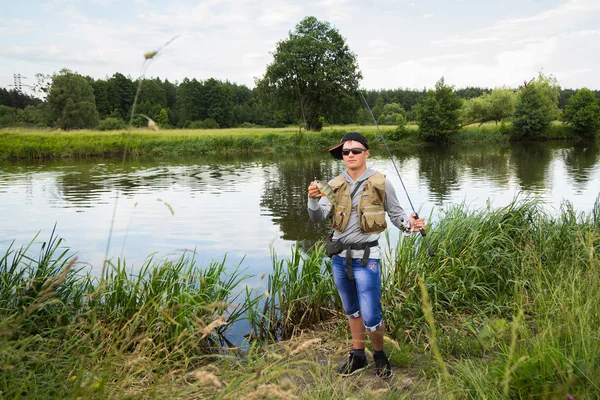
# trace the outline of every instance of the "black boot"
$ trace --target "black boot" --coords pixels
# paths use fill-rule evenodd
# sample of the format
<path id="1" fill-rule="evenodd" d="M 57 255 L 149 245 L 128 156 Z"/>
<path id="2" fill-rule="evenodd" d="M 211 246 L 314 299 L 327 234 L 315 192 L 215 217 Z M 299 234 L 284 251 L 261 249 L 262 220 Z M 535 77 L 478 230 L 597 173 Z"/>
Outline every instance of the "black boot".
<path id="1" fill-rule="evenodd" d="M 348 360 L 342 365 L 338 369 L 338 374 L 342 376 L 349 376 L 361 371 L 367 367 L 367 362 L 366 357 L 355 356 L 354 351 L 349 353 Z"/>
<path id="2" fill-rule="evenodd" d="M 392 368 L 390 363 L 384 351 L 375 351 L 374 353 L 375 369 L 375 373 L 378 378 L 382 378 L 384 379 L 391 378 L 393 374 Z"/>

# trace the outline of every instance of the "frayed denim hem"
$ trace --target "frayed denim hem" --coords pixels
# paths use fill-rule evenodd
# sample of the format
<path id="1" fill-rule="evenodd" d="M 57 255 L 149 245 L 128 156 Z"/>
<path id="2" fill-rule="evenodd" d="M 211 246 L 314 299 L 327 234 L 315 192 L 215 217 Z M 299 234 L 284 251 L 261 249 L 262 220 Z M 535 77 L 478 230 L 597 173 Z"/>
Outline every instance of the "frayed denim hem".
<path id="1" fill-rule="evenodd" d="M 360 317 L 360 310 L 352 314 L 348 315 L 346 316 L 351 319 L 355 319 Z"/>
<path id="2" fill-rule="evenodd" d="M 372 327 L 369 327 L 365 325 L 366 330 L 369 332 L 373 332 L 380 328 L 383 324 L 383 320 L 382 319 L 379 323 Z"/>

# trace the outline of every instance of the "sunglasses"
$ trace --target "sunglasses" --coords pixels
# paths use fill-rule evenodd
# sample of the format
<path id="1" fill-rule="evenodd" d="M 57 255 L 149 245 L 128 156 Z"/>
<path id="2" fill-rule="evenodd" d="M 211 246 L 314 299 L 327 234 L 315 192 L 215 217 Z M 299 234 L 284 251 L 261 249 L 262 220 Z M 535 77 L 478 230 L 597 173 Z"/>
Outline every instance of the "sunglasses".
<path id="1" fill-rule="evenodd" d="M 352 148 L 350 149 L 342 149 L 342 154 L 343 156 L 347 156 L 351 153 L 350 152 L 355 155 L 361 154 L 361 153 L 366 151 L 366 149 L 360 148 Z"/>

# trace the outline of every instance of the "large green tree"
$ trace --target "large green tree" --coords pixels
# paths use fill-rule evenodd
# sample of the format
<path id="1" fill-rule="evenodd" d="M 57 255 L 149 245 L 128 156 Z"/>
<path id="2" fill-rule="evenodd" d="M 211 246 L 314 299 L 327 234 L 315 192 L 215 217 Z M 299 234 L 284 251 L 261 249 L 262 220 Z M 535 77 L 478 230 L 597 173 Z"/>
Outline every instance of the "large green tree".
<path id="1" fill-rule="evenodd" d="M 344 39 L 336 29 L 326 22 L 320 21 L 310 15 L 296 25 L 295 30 L 289 33 L 288 38 L 279 42 L 273 55 L 273 62 L 268 65 L 264 77 L 256 82 L 263 101 L 269 102 L 276 112 L 291 113 L 299 121 L 304 121 L 307 130 L 320 131 L 322 118 L 330 122 L 349 122 L 354 119 L 358 105 L 356 98 L 359 81 L 362 77 L 357 64 L 356 55 L 350 51 Z"/>
<path id="2" fill-rule="evenodd" d="M 209 118 L 213 119 L 222 127 L 230 127 L 232 124 L 234 97 L 234 93 L 230 84 L 212 78 L 205 81 L 202 86 L 202 91 L 203 119 Z"/>
<path id="3" fill-rule="evenodd" d="M 108 94 L 108 82 L 105 80 L 91 80 L 90 83 L 93 89 L 96 103 L 96 107 L 101 119 L 105 118 L 113 112 L 109 99 Z M 87 80 L 90 81 L 90 79 Z"/>
<path id="4" fill-rule="evenodd" d="M 548 128 L 553 120 L 557 118 L 558 114 L 558 103 L 560 90 L 556 80 L 553 76 L 546 76 L 540 73 L 537 79 L 526 84 L 518 92 L 513 122 L 514 130 L 514 135 L 521 137 L 533 137 L 544 133 Z"/>
<path id="5" fill-rule="evenodd" d="M 53 76 L 52 83 L 47 99 L 50 108 L 51 114 L 57 126 L 64 130 L 87 128 L 93 128 L 98 122 L 98 114 L 95 103 L 94 91 L 86 79 L 82 76 L 63 68 L 58 74 Z"/>
<path id="6" fill-rule="evenodd" d="M 185 127 L 190 123 L 201 119 L 201 105 L 200 100 L 202 88 L 202 83 L 195 79 L 184 78 L 177 88 L 177 95 L 176 108 L 178 116 L 178 126 Z"/>
<path id="7" fill-rule="evenodd" d="M 586 88 L 582 88 L 568 100 L 564 114 L 564 120 L 572 125 L 575 133 L 582 137 L 594 137 L 600 130 L 600 106 L 592 91 Z"/>
<path id="8" fill-rule="evenodd" d="M 107 80 L 107 92 L 111 110 L 111 112 L 116 110 L 123 120 L 128 121 L 135 96 L 137 85 L 131 78 L 127 77 L 120 73 L 115 73 L 112 77 Z"/>
<path id="9" fill-rule="evenodd" d="M 435 142 L 443 142 L 449 140 L 452 135 L 457 133 L 460 129 L 459 119 L 462 103 L 462 99 L 454 92 L 453 87 L 445 84 L 444 78 L 442 78 L 435 84 L 435 90 L 429 90 L 426 97 L 421 104 L 417 106 L 417 120 L 421 137 L 426 141 Z"/>
<path id="10" fill-rule="evenodd" d="M 150 79 L 144 79 L 142 82 L 135 113 L 138 114 L 144 114 L 155 120 L 159 117 L 161 110 L 167 107 L 167 99 L 166 94 L 160 80 Z"/>
<path id="11" fill-rule="evenodd" d="M 514 113 L 516 96 L 513 90 L 504 88 L 496 88 L 491 93 L 487 93 L 477 97 L 466 100 L 463 105 L 463 120 L 467 123 L 494 121 L 497 123 L 510 116 Z"/>

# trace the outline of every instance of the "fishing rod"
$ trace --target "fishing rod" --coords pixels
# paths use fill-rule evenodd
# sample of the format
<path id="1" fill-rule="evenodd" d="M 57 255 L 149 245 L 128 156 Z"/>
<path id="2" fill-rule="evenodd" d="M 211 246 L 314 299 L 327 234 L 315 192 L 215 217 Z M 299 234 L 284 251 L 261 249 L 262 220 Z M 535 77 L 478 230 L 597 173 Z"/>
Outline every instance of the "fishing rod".
<path id="1" fill-rule="evenodd" d="M 416 220 L 420 218 L 417 213 L 411 200 L 400 173 L 393 158 L 392 154 L 382 133 L 371 109 L 362 92 L 359 88 L 358 81 L 354 80 L 359 94 L 363 101 L 366 108 L 371 116 L 384 145 L 388 153 L 390 159 L 399 178 Z M 336 59 L 344 68 L 348 73 L 351 78 L 352 74 L 344 62 L 336 55 L 335 51 L 331 48 L 329 43 L 310 35 L 305 35 L 305 36 L 313 39 L 326 46 L 326 47 Z M 428 253 L 432 258 L 435 254 L 431 247 L 425 231 L 422 227 L 419 231 L 426 244 L 428 251 Z"/>

